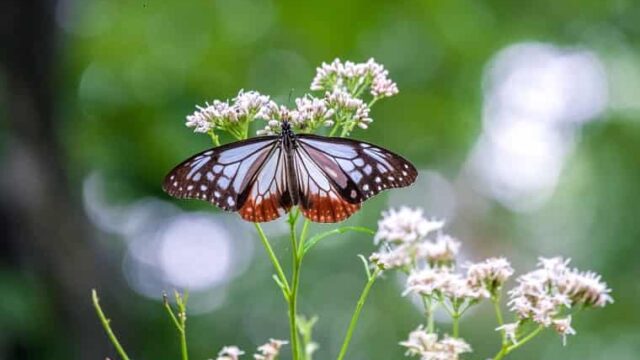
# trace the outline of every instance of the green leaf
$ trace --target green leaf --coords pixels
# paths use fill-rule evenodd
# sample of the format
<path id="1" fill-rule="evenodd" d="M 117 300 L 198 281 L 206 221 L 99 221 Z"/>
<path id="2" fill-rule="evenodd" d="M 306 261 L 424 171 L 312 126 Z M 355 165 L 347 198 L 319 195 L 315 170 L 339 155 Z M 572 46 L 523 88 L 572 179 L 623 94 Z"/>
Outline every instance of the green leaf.
<path id="1" fill-rule="evenodd" d="M 345 226 L 322 233 L 318 234 L 314 236 L 306 243 L 304 247 L 301 255 L 303 256 L 314 246 L 321 240 L 332 235 L 341 234 L 350 231 L 366 233 L 372 235 L 376 232 L 370 229 L 365 227 L 351 226 Z"/>

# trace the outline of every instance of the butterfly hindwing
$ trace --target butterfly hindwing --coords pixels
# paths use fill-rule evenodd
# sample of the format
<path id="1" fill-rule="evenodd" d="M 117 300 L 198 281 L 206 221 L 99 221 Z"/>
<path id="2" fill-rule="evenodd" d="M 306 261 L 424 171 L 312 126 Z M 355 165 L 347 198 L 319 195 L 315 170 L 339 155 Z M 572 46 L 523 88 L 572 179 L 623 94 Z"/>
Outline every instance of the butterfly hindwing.
<path id="1" fill-rule="evenodd" d="M 193 156 L 174 168 L 166 177 L 163 184 L 163 188 L 169 195 L 179 198 L 199 199 L 208 201 L 227 211 L 237 211 L 245 203 L 247 196 L 247 190 L 266 161 L 273 153 L 275 148 L 279 145 L 278 138 L 274 136 L 269 136 L 250 139 L 225 145 L 202 152 Z"/>
<path id="2" fill-rule="evenodd" d="M 273 220 L 288 212 L 292 205 L 292 201 L 287 184 L 287 179 L 286 156 L 280 144 L 279 144 L 257 172 L 250 186 L 246 190 L 245 200 L 242 206 L 239 210 L 239 213 L 243 219 L 253 222 L 264 222 Z"/>
<path id="3" fill-rule="evenodd" d="M 412 164 L 400 156 L 375 145 L 345 138 L 324 137 L 305 134 L 298 136 L 298 140 L 302 147 L 333 181 L 342 198 L 351 203 L 360 203 L 386 189 L 404 187 L 413 183 L 417 176 L 417 170 Z"/>

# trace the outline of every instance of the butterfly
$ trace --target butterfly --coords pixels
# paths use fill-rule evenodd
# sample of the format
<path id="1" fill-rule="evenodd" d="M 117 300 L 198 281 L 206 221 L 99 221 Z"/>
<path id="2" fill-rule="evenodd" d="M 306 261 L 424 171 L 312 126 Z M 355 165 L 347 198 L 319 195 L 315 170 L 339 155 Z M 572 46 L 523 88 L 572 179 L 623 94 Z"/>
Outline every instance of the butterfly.
<path id="1" fill-rule="evenodd" d="M 361 203 L 385 189 L 403 187 L 412 184 L 417 177 L 416 168 L 408 161 L 392 152 L 372 144 L 345 138 L 293 133 L 290 123 L 283 121 L 279 135 L 262 136 L 227 144 L 196 154 L 171 170 L 163 182 L 163 190 L 175 198 L 198 199 L 208 201 L 225 210 L 238 212 L 243 219 L 253 222 L 268 222 L 288 213 L 293 206 L 298 206 L 305 217 L 315 222 L 332 223 L 343 221 L 360 209 Z"/>

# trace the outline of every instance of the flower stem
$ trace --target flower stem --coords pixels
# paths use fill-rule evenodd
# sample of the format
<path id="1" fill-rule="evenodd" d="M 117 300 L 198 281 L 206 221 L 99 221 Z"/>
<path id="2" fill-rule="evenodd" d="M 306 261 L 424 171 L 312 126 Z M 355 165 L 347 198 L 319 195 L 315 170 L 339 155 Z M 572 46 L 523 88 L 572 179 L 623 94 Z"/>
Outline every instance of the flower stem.
<path id="1" fill-rule="evenodd" d="M 260 238 L 265 248 L 276 271 L 279 280 L 284 286 L 287 293 L 291 292 L 287 279 L 277 258 L 262 228 L 259 223 L 254 223 Z"/>
<path id="2" fill-rule="evenodd" d="M 434 311 L 435 309 L 433 305 L 433 299 L 430 298 L 425 296 L 424 298 L 423 296 L 423 302 L 425 311 L 425 315 L 427 319 L 427 332 L 429 333 L 433 333 L 435 328 L 434 317 Z"/>
<path id="3" fill-rule="evenodd" d="M 491 297 L 491 300 L 493 304 L 498 324 L 498 327 L 502 327 L 504 324 L 503 316 L 502 315 L 502 311 L 500 307 L 500 295 L 498 294 L 496 295 Z M 508 346 L 508 341 L 505 329 L 504 328 L 500 329 L 500 330 L 502 342 L 502 347 Z"/>
<path id="4" fill-rule="evenodd" d="M 456 311 L 455 311 L 452 318 L 452 335 L 454 338 L 458 338 L 459 336 L 459 327 L 460 313 Z"/>
<path id="5" fill-rule="evenodd" d="M 515 350 L 531 340 L 539 334 L 544 328 L 544 326 L 540 325 L 526 336 L 520 340 L 516 343 L 510 346 L 506 345 L 506 344 L 502 346 L 501 350 L 494 356 L 493 360 L 500 360 L 502 359 L 511 352 Z"/>
<path id="6" fill-rule="evenodd" d="M 93 305 L 98 316 L 106 333 L 116 350 L 120 357 L 124 360 L 129 360 L 128 356 L 118 340 L 110 326 L 110 320 L 106 318 L 106 317 L 99 304 L 99 300 L 95 289 L 92 289 L 92 299 Z"/>
<path id="7" fill-rule="evenodd" d="M 289 310 L 290 330 L 292 354 L 292 359 L 297 360 L 299 357 L 298 341 L 297 322 L 297 293 L 299 282 L 300 268 L 300 264 L 298 252 L 298 246 L 296 230 L 297 216 L 290 212 L 289 218 L 292 259 L 292 273 L 291 288 L 288 299 Z"/>
<path id="8" fill-rule="evenodd" d="M 348 329 L 339 354 L 337 360 L 343 360 L 346 354 L 349 344 L 358 321 L 361 312 L 368 296 L 370 290 L 377 278 L 381 270 L 378 268 L 376 268 L 369 278 L 364 288 L 356 305 L 356 307 L 351 319 Z"/>

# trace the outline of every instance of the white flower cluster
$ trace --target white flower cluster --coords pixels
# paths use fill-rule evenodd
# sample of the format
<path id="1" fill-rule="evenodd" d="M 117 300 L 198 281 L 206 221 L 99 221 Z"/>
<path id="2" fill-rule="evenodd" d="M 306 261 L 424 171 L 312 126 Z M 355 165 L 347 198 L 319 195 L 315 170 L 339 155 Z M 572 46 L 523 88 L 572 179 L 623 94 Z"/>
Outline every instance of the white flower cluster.
<path id="1" fill-rule="evenodd" d="M 383 217 L 378 223 L 378 229 L 373 241 L 380 246 L 380 251 L 371 254 L 370 260 L 378 266 L 385 269 L 401 268 L 408 272 L 408 268 L 412 265 L 423 260 L 427 260 L 433 256 L 440 256 L 439 250 L 437 255 L 431 252 L 436 246 L 428 237 L 431 233 L 441 230 L 445 222 L 425 219 L 422 209 L 414 209 L 403 207 L 398 210 L 392 209 L 383 213 Z M 458 251 L 454 240 L 450 238 L 448 247 L 454 251 Z"/>
<path id="2" fill-rule="evenodd" d="M 389 97 L 398 93 L 397 84 L 388 78 L 388 71 L 380 64 L 371 59 L 364 63 L 355 63 L 348 61 L 344 63 L 339 59 L 335 59 L 331 64 L 324 63 L 316 69 L 316 74 L 310 86 L 311 90 L 318 91 L 332 92 L 337 89 L 343 89 L 353 94 L 358 94 L 363 91 L 366 87 L 370 87 L 370 94 L 375 98 Z"/>
<path id="3" fill-rule="evenodd" d="M 507 280 L 514 274 L 514 270 L 508 260 L 504 258 L 489 258 L 484 261 L 468 265 L 467 276 L 467 280 L 472 288 L 482 288 L 489 292 L 489 294 L 494 295 Z"/>
<path id="4" fill-rule="evenodd" d="M 237 347 L 235 346 L 224 346 L 218 354 L 217 360 L 237 360 L 241 357 L 240 356 L 244 354 L 244 352 Z"/>
<path id="5" fill-rule="evenodd" d="M 360 99 L 352 96 L 349 92 L 339 88 L 326 93 L 325 98 L 328 107 L 335 109 L 338 114 L 347 116 L 348 114 L 351 119 L 350 121 L 357 126 L 363 129 L 367 129 L 369 125 L 373 120 L 369 117 L 370 110 L 369 106 Z"/>
<path id="6" fill-rule="evenodd" d="M 589 307 L 602 307 L 614 301 L 610 295 L 611 291 L 604 282 L 600 281 L 600 276 L 592 272 L 582 272 L 568 267 L 569 259 L 564 259 L 560 257 L 554 258 L 541 258 L 539 262 L 539 268 L 523 275 L 517 279 L 518 285 L 509 292 L 510 299 L 509 303 L 511 310 L 515 312 L 520 319 L 530 319 L 537 323 L 547 327 L 553 325 L 555 317 L 559 315 L 563 309 L 578 305 Z"/>
<path id="7" fill-rule="evenodd" d="M 400 345 L 407 348 L 405 355 L 410 356 L 420 356 L 421 360 L 455 360 L 459 359 L 460 354 L 472 352 L 471 346 L 462 339 L 458 338 L 445 337 L 438 341 L 438 334 L 426 332 L 421 325 L 409 334 L 409 338 L 406 341 L 400 342 Z"/>
<path id="8" fill-rule="evenodd" d="M 214 100 L 212 104 L 206 103 L 204 107 L 197 106 L 197 110 L 192 114 L 187 116 L 186 127 L 194 128 L 194 132 L 206 133 L 217 128 L 224 129 L 234 126 L 243 121 L 252 121 L 262 112 L 264 107 L 270 102 L 269 97 L 254 91 L 245 92 L 241 90 L 231 103 L 227 101 Z"/>
<path id="9" fill-rule="evenodd" d="M 276 359 L 279 354 L 281 347 L 289 343 L 282 340 L 270 339 L 268 343 L 265 344 L 258 347 L 259 354 L 254 354 L 254 358 L 257 360 L 272 360 Z"/>
<path id="10" fill-rule="evenodd" d="M 259 360 L 273 360 L 277 358 L 280 352 L 281 346 L 288 344 L 288 342 L 282 340 L 270 339 L 268 342 L 262 345 L 257 348 L 258 353 L 254 354 L 254 359 Z M 216 360 L 239 360 L 240 356 L 245 353 L 236 346 L 225 346 L 219 353 Z"/>

